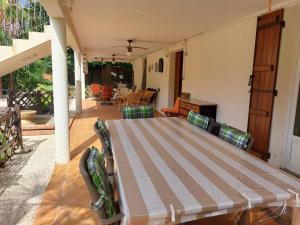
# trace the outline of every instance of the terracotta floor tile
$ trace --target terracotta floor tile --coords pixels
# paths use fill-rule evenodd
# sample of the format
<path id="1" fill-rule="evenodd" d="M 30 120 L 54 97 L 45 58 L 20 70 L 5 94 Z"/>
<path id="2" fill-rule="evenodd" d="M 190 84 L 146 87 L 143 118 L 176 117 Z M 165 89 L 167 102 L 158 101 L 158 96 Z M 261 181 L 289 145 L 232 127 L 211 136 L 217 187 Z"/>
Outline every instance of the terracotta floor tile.
<path id="1" fill-rule="evenodd" d="M 98 102 L 87 100 L 83 102 L 83 113 L 76 115 L 70 131 L 71 161 L 66 165 L 56 165 L 54 171 L 35 217 L 34 225 L 48 224 L 63 225 L 73 224 L 80 225 L 89 225 L 98 224 L 97 218 L 93 212 L 89 209 L 90 201 L 90 196 L 80 175 L 79 166 L 80 156 L 85 149 L 93 145 L 100 149 L 101 145 L 93 129 L 93 126 L 97 118 L 105 119 L 118 119 L 122 117 L 117 110 L 118 105 L 108 106 L 101 106 Z"/>

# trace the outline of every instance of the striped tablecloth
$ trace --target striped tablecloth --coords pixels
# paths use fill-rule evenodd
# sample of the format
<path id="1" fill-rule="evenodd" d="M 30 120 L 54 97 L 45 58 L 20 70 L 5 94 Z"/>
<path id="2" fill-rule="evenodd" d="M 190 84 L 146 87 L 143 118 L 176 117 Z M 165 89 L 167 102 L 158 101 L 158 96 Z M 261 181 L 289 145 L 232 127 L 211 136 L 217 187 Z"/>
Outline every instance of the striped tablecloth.
<path id="1" fill-rule="evenodd" d="M 293 202 L 296 193 L 300 193 L 300 181 L 270 166 L 264 162 L 204 131 L 190 124 L 185 120 L 178 118 L 155 118 L 151 119 L 122 120 L 108 121 L 109 129 L 111 136 L 116 170 L 123 211 L 125 215 L 125 224 L 166 224 L 175 219 L 177 223 L 194 220 L 198 218 L 207 217 L 236 211 L 254 207 L 259 207 L 271 205 L 280 206 Z"/>

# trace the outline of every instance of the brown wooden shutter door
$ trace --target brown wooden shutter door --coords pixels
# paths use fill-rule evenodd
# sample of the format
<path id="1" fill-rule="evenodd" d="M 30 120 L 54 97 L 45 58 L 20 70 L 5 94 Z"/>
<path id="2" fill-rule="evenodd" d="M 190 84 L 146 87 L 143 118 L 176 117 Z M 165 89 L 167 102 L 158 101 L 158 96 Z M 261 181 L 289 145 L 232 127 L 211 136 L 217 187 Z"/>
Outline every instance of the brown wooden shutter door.
<path id="1" fill-rule="evenodd" d="M 263 159 L 267 160 L 269 156 L 269 148 L 270 136 L 272 117 L 274 97 L 277 95 L 276 86 L 276 82 L 280 45 L 282 28 L 284 24 L 283 19 L 284 11 L 282 9 L 260 17 L 258 18 L 256 40 L 254 64 L 253 69 L 253 73 L 249 82 L 251 86 L 251 92 L 248 122 L 248 132 L 251 133 L 254 139 L 252 150 L 260 155 Z"/>

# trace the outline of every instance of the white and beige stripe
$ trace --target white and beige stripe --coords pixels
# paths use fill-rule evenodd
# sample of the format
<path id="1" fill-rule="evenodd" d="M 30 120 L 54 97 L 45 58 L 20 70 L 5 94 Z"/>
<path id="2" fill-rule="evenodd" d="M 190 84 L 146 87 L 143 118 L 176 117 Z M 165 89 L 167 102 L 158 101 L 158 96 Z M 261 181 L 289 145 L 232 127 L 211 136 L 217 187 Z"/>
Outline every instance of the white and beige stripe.
<path id="1" fill-rule="evenodd" d="M 288 189 L 300 193 L 300 182 L 295 179 L 242 151 L 228 144 L 190 124 L 185 120 L 177 118 L 155 118 L 151 119 L 123 120 L 109 121 L 108 125 L 112 142 L 116 168 L 119 179 L 119 186 L 125 214 L 129 224 L 171 223 L 171 208 L 175 207 L 176 221 L 179 222 L 244 209 L 248 207 L 261 206 L 276 203 L 280 204 L 293 198 Z"/>

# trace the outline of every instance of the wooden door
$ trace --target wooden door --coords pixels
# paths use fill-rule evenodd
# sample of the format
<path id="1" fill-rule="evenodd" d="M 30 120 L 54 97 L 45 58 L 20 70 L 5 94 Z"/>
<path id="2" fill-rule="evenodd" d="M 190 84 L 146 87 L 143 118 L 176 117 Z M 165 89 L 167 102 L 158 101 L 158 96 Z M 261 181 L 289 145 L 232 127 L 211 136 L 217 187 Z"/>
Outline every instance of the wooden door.
<path id="1" fill-rule="evenodd" d="M 256 41 L 253 73 L 250 77 L 249 85 L 251 85 L 251 92 L 248 122 L 248 132 L 251 133 L 254 139 L 252 150 L 265 160 L 266 160 L 270 157 L 268 147 L 269 149 L 269 145 L 273 108 L 274 96 L 278 95 L 275 89 L 280 45 L 282 28 L 284 25 L 283 16 L 285 11 L 279 10 L 258 18 L 257 27 Z"/>
<path id="2" fill-rule="evenodd" d="M 176 101 L 177 97 L 179 97 L 181 96 L 182 88 L 182 83 L 183 65 L 183 51 L 179 51 L 181 52 L 176 52 L 175 57 L 175 76 L 174 93 L 174 102 Z"/>

